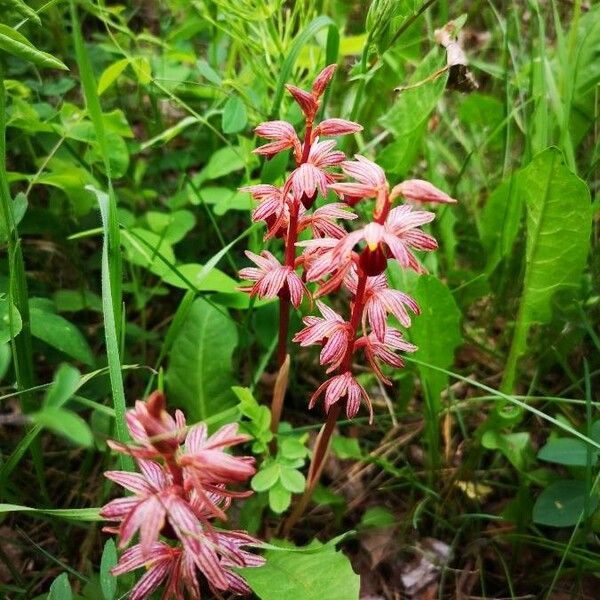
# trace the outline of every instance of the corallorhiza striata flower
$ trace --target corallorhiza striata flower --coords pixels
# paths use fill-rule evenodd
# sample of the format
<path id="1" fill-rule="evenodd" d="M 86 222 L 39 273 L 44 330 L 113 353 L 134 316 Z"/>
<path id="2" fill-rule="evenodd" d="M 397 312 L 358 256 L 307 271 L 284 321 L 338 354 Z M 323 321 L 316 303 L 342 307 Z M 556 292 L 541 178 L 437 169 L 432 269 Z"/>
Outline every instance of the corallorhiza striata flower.
<path id="1" fill-rule="evenodd" d="M 246 496 L 249 492 L 230 490 L 227 485 L 244 482 L 255 473 L 254 458 L 233 456 L 226 449 L 246 441 L 248 437 L 237 432 L 237 424 L 226 425 L 209 437 L 205 423 L 200 423 L 187 428 L 183 413 L 178 410 L 174 418 L 166 412 L 164 395 L 155 391 L 145 402 L 137 401 L 135 407 L 127 413 L 127 422 L 133 443 L 126 444 L 110 441 L 110 446 L 117 451 L 134 457 L 139 472 L 109 471 L 104 475 L 133 494 L 113 500 L 102 508 L 101 517 L 115 523 L 104 530 L 117 535 L 119 548 L 125 548 L 138 533 L 139 541 L 123 553 L 112 573 L 118 575 L 144 567 L 146 571 L 131 591 L 130 600 L 145 600 L 163 583 L 163 598 L 185 598 L 200 599 L 199 572 L 203 575 L 209 587 L 215 595 L 228 591 L 235 594 L 249 594 L 250 590 L 244 580 L 231 568 L 261 566 L 264 558 L 242 548 L 260 544 L 258 540 L 241 531 L 227 531 L 216 528 L 212 522 L 215 517 L 224 518 L 232 497 Z"/>

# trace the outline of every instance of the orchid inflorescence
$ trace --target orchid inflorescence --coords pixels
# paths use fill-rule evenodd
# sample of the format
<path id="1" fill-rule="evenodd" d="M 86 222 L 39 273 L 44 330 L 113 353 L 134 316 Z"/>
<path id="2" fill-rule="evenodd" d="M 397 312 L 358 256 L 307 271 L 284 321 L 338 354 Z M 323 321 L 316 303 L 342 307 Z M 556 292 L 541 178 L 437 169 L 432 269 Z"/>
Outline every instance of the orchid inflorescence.
<path id="1" fill-rule="evenodd" d="M 233 568 L 261 566 L 265 561 L 262 557 L 245 550 L 243 546 L 259 544 L 258 540 L 244 532 L 220 530 L 211 523 L 215 518 L 224 519 L 232 498 L 247 496 L 250 492 L 227 489 L 228 484 L 244 482 L 255 473 L 253 457 L 235 457 L 224 450 L 248 440 L 248 436 L 239 434 L 237 424 L 226 425 L 209 437 L 204 422 L 187 428 L 184 414 L 178 410 L 173 418 L 165 409 L 165 399 L 162 393 L 156 391 L 144 402 L 139 401 L 126 415 L 127 426 L 134 442 L 126 444 L 110 440 L 108 444 L 113 450 L 133 457 L 140 472 L 110 471 L 105 473 L 106 477 L 134 494 L 113 500 L 100 511 L 103 518 L 118 524 L 104 529 L 119 536 L 119 548 L 125 548 L 139 531 L 139 542 L 125 551 L 111 573 L 116 576 L 144 567 L 146 571 L 131 592 L 130 600 L 145 600 L 164 582 L 163 598 L 184 599 L 186 590 L 189 598 L 196 600 L 201 597 L 197 571 L 201 572 L 215 597 L 224 591 L 242 595 L 251 592 L 245 581 Z"/>
<path id="2" fill-rule="evenodd" d="M 315 300 L 321 316 L 304 317 L 305 327 L 292 338 L 302 346 L 321 345 L 320 362 L 331 376 L 314 393 L 309 402 L 310 409 L 323 394 L 326 412 L 336 405 L 335 417 L 344 403 L 348 418 L 355 417 L 363 400 L 372 418 L 372 406 L 367 392 L 352 373 L 352 362 L 356 353 L 362 352 L 376 376 L 385 384 L 391 384 L 381 369 L 381 363 L 396 367 L 404 366 L 398 351 L 413 352 L 417 348 L 404 339 L 402 332 L 387 323 L 388 315 L 393 315 L 404 328 L 411 325 L 410 313 L 419 314 L 419 307 L 409 295 L 390 288 L 385 272 L 389 260 L 395 260 L 403 267 L 421 273 L 426 272 L 412 250 L 429 251 L 437 248 L 436 240 L 419 228 L 434 219 L 434 213 L 414 209 L 412 203 L 391 207 L 400 198 L 413 202 L 451 203 L 456 201 L 426 181 L 416 179 L 404 181 L 391 189 L 384 172 L 378 165 L 361 155 L 347 161 L 343 152 L 335 149 L 335 140 L 321 141 L 322 137 L 350 134 L 363 129 L 358 123 L 336 118 L 315 122 L 323 94 L 335 71 L 335 65 L 329 65 L 317 77 L 310 92 L 286 86 L 306 118 L 303 143 L 291 123 L 278 120 L 260 124 L 254 131 L 270 141 L 254 151 L 270 159 L 277 153 L 292 150 L 295 166 L 281 187 L 261 184 L 244 187 L 259 203 L 252 215 L 254 221 L 263 221 L 267 224 L 266 240 L 277 237 L 284 241 L 284 263 L 267 251 L 245 254 L 258 266 L 241 269 L 240 278 L 255 282 L 251 287 L 241 288 L 260 298 L 280 298 L 279 364 L 286 353 L 289 302 L 298 309 L 304 297 Z M 351 209 L 361 200 L 375 198 L 371 222 L 348 233 L 343 224 L 359 217 Z M 320 299 L 342 288 L 350 295 L 350 317 L 346 319 Z M 331 191 L 337 200 L 311 210 L 319 194 L 326 199 Z M 298 241 L 299 234 L 307 229 L 310 238 Z M 314 293 L 309 292 L 308 283 L 317 284 Z"/>
<path id="3" fill-rule="evenodd" d="M 360 132 L 360 124 L 334 117 L 317 122 L 323 96 L 334 75 L 335 65 L 327 66 L 316 78 L 309 93 L 289 84 L 287 88 L 306 118 L 302 142 L 291 123 L 279 120 L 259 124 L 255 132 L 269 141 L 254 151 L 268 159 L 291 149 L 295 164 L 282 186 L 262 184 L 243 187 L 258 203 L 252 214 L 253 220 L 267 223 L 265 239 L 280 238 L 284 245 L 283 262 L 266 249 L 259 254 L 245 252 L 255 266 L 242 269 L 239 276 L 254 283 L 242 289 L 262 299 L 280 299 L 278 363 L 283 366 L 286 360 L 290 305 L 299 308 L 304 298 L 315 304 L 321 316 L 308 315 L 293 340 L 302 346 L 321 345 L 320 361 L 329 376 L 314 392 L 308 404 L 311 409 L 322 395 L 328 419 L 317 439 L 305 493 L 283 528 L 285 535 L 303 511 L 317 482 L 336 419 L 344 405 L 347 418 L 354 418 L 364 400 L 372 420 L 372 406 L 368 394 L 353 373 L 352 364 L 356 353 L 362 353 L 375 375 L 385 384 L 391 383 L 382 370 L 382 364 L 400 368 L 404 363 L 398 352 L 416 351 L 399 329 L 388 324 L 390 314 L 406 329 L 420 309 L 412 297 L 390 287 L 385 272 L 389 260 L 396 260 L 400 266 L 421 273 L 426 272 L 412 251 L 430 251 L 437 248 L 436 239 L 419 228 L 433 220 L 434 213 L 414 209 L 412 203 L 391 207 L 400 198 L 413 202 L 451 203 L 456 201 L 426 181 L 410 179 L 391 188 L 382 168 L 362 155 L 348 161 L 334 141 L 321 139 Z M 199 571 L 204 575 L 207 585 L 217 597 L 222 590 L 243 595 L 251 590 L 234 568 L 261 566 L 265 559 L 242 548 L 260 543 L 245 532 L 219 530 L 213 523 L 215 518 L 223 519 L 233 497 L 245 497 L 249 492 L 232 491 L 226 485 L 244 482 L 255 473 L 254 458 L 234 456 L 224 450 L 249 439 L 237 432 L 237 424 L 226 425 L 209 437 L 204 423 L 187 428 L 183 414 L 178 410 L 174 418 L 165 411 L 165 397 L 157 391 L 144 402 L 139 402 L 125 415 L 133 443 L 109 442 L 110 448 L 134 458 L 141 473 L 110 471 L 105 475 L 134 494 L 108 503 L 102 510 L 102 517 L 118 524 L 106 530 L 119 536 L 119 547 L 125 548 L 139 531 L 139 542 L 125 551 L 112 572 L 116 576 L 145 566 L 147 570 L 131 592 L 131 600 L 145 600 L 164 582 L 164 598 L 200 598 Z M 343 224 L 359 219 L 352 207 L 366 199 L 375 199 L 371 221 L 349 232 Z M 350 299 L 350 313 L 347 319 L 321 299 L 343 289 Z M 314 208 L 318 195 L 325 199 L 332 193 L 337 200 Z M 272 409 L 272 427 L 276 432 L 279 410 Z"/>

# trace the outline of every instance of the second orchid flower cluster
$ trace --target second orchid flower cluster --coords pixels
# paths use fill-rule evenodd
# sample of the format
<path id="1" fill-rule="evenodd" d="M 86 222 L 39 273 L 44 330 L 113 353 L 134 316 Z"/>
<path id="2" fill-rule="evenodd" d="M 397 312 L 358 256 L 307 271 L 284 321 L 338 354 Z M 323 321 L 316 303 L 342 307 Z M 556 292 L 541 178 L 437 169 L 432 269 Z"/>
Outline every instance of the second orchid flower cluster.
<path id="1" fill-rule="evenodd" d="M 335 117 L 316 123 L 323 95 L 334 74 L 335 65 L 329 65 L 316 77 L 310 93 L 290 85 L 286 86 L 305 116 L 303 141 L 290 123 L 278 120 L 260 124 L 255 131 L 270 142 L 256 149 L 256 153 L 271 159 L 277 153 L 292 150 L 295 166 L 281 187 L 263 184 L 244 187 L 259 202 L 253 213 L 253 220 L 266 222 L 266 240 L 277 237 L 284 241 L 283 262 L 266 250 L 259 255 L 245 252 L 256 266 L 242 269 L 239 276 L 254 283 L 246 291 L 260 298 L 280 298 L 279 362 L 286 356 L 290 303 L 297 309 L 304 298 L 315 299 L 320 315 L 304 317 L 305 327 L 292 338 L 302 346 L 321 345 L 320 361 L 329 376 L 316 390 L 309 401 L 310 408 L 323 396 L 327 413 L 336 418 L 343 405 L 348 418 L 355 417 L 363 400 L 372 418 L 372 406 L 367 392 L 354 376 L 352 366 L 355 354 L 362 353 L 375 374 L 384 384 L 391 383 L 382 371 L 381 364 L 402 368 L 404 362 L 397 352 L 414 352 L 416 347 L 404 339 L 402 332 L 388 323 L 388 316 L 393 315 L 403 327 L 410 327 L 412 314 L 419 314 L 419 307 L 409 295 L 390 287 L 385 272 L 389 260 L 396 260 L 401 267 L 421 273 L 425 271 L 413 251 L 431 251 L 437 248 L 437 240 L 420 228 L 434 219 L 434 213 L 416 209 L 409 203 L 392 207 L 400 198 L 410 202 L 454 203 L 454 199 L 426 181 L 416 179 L 404 181 L 391 189 L 384 172 L 378 165 L 360 154 L 350 161 L 336 146 L 336 141 L 324 138 L 355 133 L 363 128 L 356 123 Z M 344 225 L 359 218 L 351 208 L 365 199 L 374 199 L 371 221 L 348 232 Z M 349 314 L 346 318 L 320 299 L 342 289 L 350 298 Z M 335 200 L 312 210 L 319 194 L 324 200 L 334 195 Z M 298 241 L 300 232 L 309 231 L 309 238 Z M 315 283 L 313 294 L 306 286 Z"/>

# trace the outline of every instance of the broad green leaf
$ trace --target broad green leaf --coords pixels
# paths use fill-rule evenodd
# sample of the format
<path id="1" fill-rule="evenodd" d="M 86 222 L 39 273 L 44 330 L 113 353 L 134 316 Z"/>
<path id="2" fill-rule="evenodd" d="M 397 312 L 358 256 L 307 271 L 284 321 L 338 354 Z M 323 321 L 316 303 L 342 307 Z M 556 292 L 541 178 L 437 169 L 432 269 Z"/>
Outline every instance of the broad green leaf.
<path id="1" fill-rule="evenodd" d="M 93 435 L 87 423 L 78 415 L 70 411 L 59 408 L 49 407 L 30 415 L 34 423 L 51 430 L 55 433 L 67 438 L 78 445 L 86 447 L 91 447 L 93 443 Z"/>
<path id="2" fill-rule="evenodd" d="M 404 281 L 399 275 L 400 267 L 394 262 L 390 268 L 392 286 L 412 295 L 421 309 L 421 315 L 412 317 L 412 324 L 407 334 L 411 342 L 418 346 L 418 349 L 412 356 L 421 361 L 447 370 L 453 363 L 455 350 L 462 342 L 460 325 L 461 313 L 450 291 L 445 284 L 433 275 L 416 276 L 408 272 L 404 272 Z M 440 407 L 440 394 L 446 389 L 448 382 L 448 375 L 419 365 L 419 370 L 423 387 L 436 406 Z M 403 286 L 405 280 L 408 284 L 408 288 Z"/>
<path id="3" fill-rule="evenodd" d="M 576 524 L 584 511 L 588 490 L 585 482 L 577 480 L 562 480 L 553 483 L 543 490 L 534 504 L 532 518 L 535 523 L 555 527 L 570 527 Z M 589 498 L 589 509 L 591 513 L 598 507 L 598 496 L 594 495 Z"/>
<path id="4" fill-rule="evenodd" d="M 213 267 L 208 273 L 204 273 L 204 265 L 193 263 L 176 266 L 177 272 L 170 270 L 164 275 L 163 280 L 168 283 L 176 287 L 184 289 L 190 289 L 190 282 L 194 287 L 193 289 L 203 291 L 214 291 L 229 294 L 236 293 L 239 283 L 218 269 Z"/>
<path id="5" fill-rule="evenodd" d="M 303 492 L 305 488 L 306 482 L 304 475 L 296 469 L 292 468 L 282 467 L 280 475 L 280 481 L 283 487 L 290 492 L 293 493 L 299 494 Z"/>
<path id="6" fill-rule="evenodd" d="M 0 344 L 5 344 L 18 335 L 22 328 L 22 320 L 19 312 L 12 302 L 9 302 L 8 298 L 0 298 Z"/>
<path id="7" fill-rule="evenodd" d="M 568 169 L 559 150 L 551 148 L 535 157 L 528 167 L 519 175 L 519 190 L 525 197 L 527 212 L 527 243 L 526 254 L 527 266 L 522 301 L 525 321 L 528 325 L 533 322 L 546 323 L 551 317 L 551 298 L 559 290 L 570 289 L 574 292 L 579 288 L 579 278 L 588 254 L 592 215 L 590 193 L 586 183 Z"/>
<path id="8" fill-rule="evenodd" d="M 170 399 L 175 403 L 185 408 L 192 423 L 204 419 L 236 404 L 230 388 L 233 384 L 232 355 L 238 341 L 237 329 L 234 323 L 225 311 L 217 308 L 202 299 L 196 299 L 192 305 L 169 354 L 170 358 L 166 379 Z"/>
<path id="9" fill-rule="evenodd" d="M 357 438 L 352 438 L 339 435 L 332 438 L 332 450 L 339 458 L 343 460 L 347 459 L 360 460 L 364 458 L 364 455 L 360 448 L 359 442 Z"/>
<path id="10" fill-rule="evenodd" d="M 570 466 L 586 466 L 588 458 L 588 448 L 590 449 L 591 455 L 591 464 L 597 463 L 598 453 L 594 451 L 581 440 L 572 438 L 559 438 L 548 441 L 539 451 L 537 455 L 539 459 L 558 464 Z"/>
<path id="11" fill-rule="evenodd" d="M 135 56 L 131 61 L 131 66 L 140 84 L 145 85 L 149 84 L 152 80 L 152 73 L 151 66 L 149 61 L 146 57 L 142 56 Z"/>
<path id="12" fill-rule="evenodd" d="M 69 69 L 63 62 L 51 55 L 39 50 L 26 38 L 16 30 L 0 22 L 0 49 L 6 52 L 31 63 L 39 67 L 55 68 L 65 70 Z"/>
<path id="13" fill-rule="evenodd" d="M 381 117 L 380 122 L 384 127 L 392 132 L 398 138 L 404 137 L 421 128 L 428 120 L 431 113 L 435 108 L 444 91 L 448 75 L 447 72 L 441 75 L 432 81 L 422 82 L 444 65 L 445 59 L 444 54 L 438 48 L 434 48 L 419 64 L 408 82 L 400 82 L 400 84 L 415 85 L 415 87 L 398 92 L 397 100 L 389 111 Z"/>
<path id="14" fill-rule="evenodd" d="M 223 110 L 222 121 L 222 129 L 224 134 L 233 134 L 241 131 L 247 126 L 247 114 L 244 102 L 237 95 L 233 95 L 228 98 Z"/>
<path id="15" fill-rule="evenodd" d="M 30 315 L 31 331 L 32 335 L 68 355 L 88 365 L 94 365 L 94 356 L 88 343 L 79 329 L 73 324 L 59 315 L 43 310 L 38 306 L 32 306 L 30 309 Z"/>
<path id="16" fill-rule="evenodd" d="M 59 517 L 69 520 L 80 521 L 100 521 L 104 520 L 100 516 L 100 508 L 63 509 L 38 509 L 26 506 L 4 503 L 0 503 L 0 514 L 14 512 L 30 512 Z"/>
<path id="17" fill-rule="evenodd" d="M 44 401 L 44 407 L 47 408 L 59 407 L 63 405 L 70 399 L 80 386 L 81 378 L 80 372 L 73 366 L 66 364 L 62 364 L 56 373 L 52 385 L 46 394 Z"/>
<path id="18" fill-rule="evenodd" d="M 250 211 L 254 206 L 253 201 L 250 195 L 243 192 L 236 191 L 225 198 L 224 198 L 214 206 L 214 213 L 219 216 L 223 215 L 230 210 L 235 210 Z"/>
<path id="19" fill-rule="evenodd" d="M 104 600 L 112 600 L 115 598 L 117 587 L 117 579 L 109 572 L 117 563 L 117 554 L 114 539 L 110 538 L 105 543 L 101 559 L 100 570 L 100 582 Z"/>
<path id="20" fill-rule="evenodd" d="M 145 216 L 150 229 L 155 233 L 167 239 L 171 244 L 175 244 L 183 239 L 187 233 L 193 229 L 196 223 L 195 215 L 190 211 L 186 210 L 177 210 L 177 211 L 166 213 L 155 211 L 148 211 Z"/>
<path id="21" fill-rule="evenodd" d="M 51 584 L 47 600 L 72 600 L 73 596 L 67 573 L 63 573 L 56 577 Z"/>
<path id="22" fill-rule="evenodd" d="M 420 361 L 439 368 L 448 369 L 453 363 L 455 350 L 462 342 L 460 325 L 461 313 L 450 291 L 445 284 L 433 275 L 418 276 L 410 271 L 402 272 L 397 263 L 393 262 L 390 270 L 392 286 L 412 295 L 421 309 L 421 314 L 412 318 L 412 325 L 408 332 L 408 338 L 419 348 L 411 356 Z M 441 395 L 448 385 L 448 377 L 445 373 L 419 364 L 418 369 L 425 398 L 427 437 L 429 444 L 429 460 L 436 461 L 439 457 L 438 447 L 439 441 L 439 420 L 442 407 Z"/>
<path id="23" fill-rule="evenodd" d="M 551 301 L 556 292 L 569 292 L 574 296 L 579 286 L 581 273 L 585 265 L 589 247 L 592 214 L 589 188 L 586 184 L 566 167 L 562 153 L 555 148 L 549 148 L 534 157 L 533 161 L 518 176 L 518 192 L 524 196 L 527 212 L 526 266 L 522 293 L 510 352 L 501 388 L 504 392 L 512 390 L 516 373 L 516 365 L 519 358 L 525 351 L 528 333 L 534 323 L 547 323 L 551 317 Z"/>
<path id="24" fill-rule="evenodd" d="M 480 223 L 480 233 L 482 244 L 487 254 L 486 275 L 490 275 L 502 260 L 511 254 L 519 229 L 523 208 L 523 196 L 518 190 L 516 177 L 510 176 L 499 185 L 490 195 L 482 212 Z"/>
<path id="25" fill-rule="evenodd" d="M 502 433 L 496 430 L 490 429 L 483 434 L 481 442 L 483 447 L 488 449 L 499 450 L 511 463 L 517 470 L 524 472 L 530 463 L 533 456 L 533 451 L 531 445 L 530 434 L 526 432 Z"/>
<path id="26" fill-rule="evenodd" d="M 119 77 L 129 64 L 129 59 L 124 58 L 108 66 L 101 75 L 98 83 L 97 92 L 100 97 Z"/>
<path id="27" fill-rule="evenodd" d="M 206 79 L 217 86 L 220 86 L 222 82 L 221 78 L 217 72 L 204 60 L 200 58 L 196 64 L 198 72 Z"/>
<path id="28" fill-rule="evenodd" d="M 280 466 L 277 462 L 272 462 L 261 469 L 252 477 L 251 484 L 252 489 L 258 492 L 266 491 L 274 485 L 278 481 L 280 474 Z"/>
<path id="29" fill-rule="evenodd" d="M 371 508 L 368 508 L 363 515 L 360 522 L 361 526 L 368 528 L 380 528 L 393 526 L 396 521 L 393 513 L 388 509 L 382 506 L 375 506 Z"/>
<path id="30" fill-rule="evenodd" d="M 242 170 L 245 166 L 244 154 L 239 146 L 226 146 L 221 148 L 211 155 L 208 163 L 200 173 L 198 177 L 200 182 L 217 179 L 235 171 Z"/>
<path id="31" fill-rule="evenodd" d="M 359 600 L 360 578 L 353 570 L 347 557 L 341 552 L 336 551 L 332 546 L 327 545 L 302 552 L 303 548 L 281 548 L 265 552 L 266 564 L 258 568 L 248 568 L 239 570 L 257 596 L 262 600 L 281 600 L 285 598 L 307 600 Z"/>
<path id="32" fill-rule="evenodd" d="M 53 294 L 52 298 L 57 311 L 60 312 L 77 312 L 83 310 L 90 310 L 98 312 L 102 312 L 102 302 L 100 297 L 94 293 L 88 290 L 71 290 L 66 289 L 59 290 Z"/>
<path id="33" fill-rule="evenodd" d="M 291 493 L 282 485 L 281 481 L 277 481 L 273 486 L 269 488 L 268 497 L 269 495 L 269 506 L 275 513 L 280 514 L 287 510 L 291 503 Z"/>

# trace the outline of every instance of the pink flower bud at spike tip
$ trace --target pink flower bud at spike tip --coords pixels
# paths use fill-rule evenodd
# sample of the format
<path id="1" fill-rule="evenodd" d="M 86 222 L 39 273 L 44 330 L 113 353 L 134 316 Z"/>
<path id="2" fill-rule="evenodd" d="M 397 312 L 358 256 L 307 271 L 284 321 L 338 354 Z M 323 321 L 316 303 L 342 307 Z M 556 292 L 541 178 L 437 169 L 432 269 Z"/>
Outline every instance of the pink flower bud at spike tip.
<path id="1" fill-rule="evenodd" d="M 418 179 L 413 179 L 404 181 L 394 187 L 390 194 L 390 201 L 392 202 L 400 196 L 410 200 L 421 202 L 446 203 L 456 203 L 456 200 L 437 188 L 432 184 L 426 181 Z"/>

